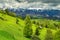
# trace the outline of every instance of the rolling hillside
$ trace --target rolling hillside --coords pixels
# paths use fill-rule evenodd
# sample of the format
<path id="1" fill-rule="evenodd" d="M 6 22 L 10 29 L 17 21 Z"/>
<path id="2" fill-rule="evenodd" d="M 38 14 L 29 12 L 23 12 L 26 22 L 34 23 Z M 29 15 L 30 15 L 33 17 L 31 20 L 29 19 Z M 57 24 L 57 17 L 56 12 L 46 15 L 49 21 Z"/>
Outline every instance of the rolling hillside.
<path id="1" fill-rule="evenodd" d="M 21 19 L 17 18 L 19 21 L 17 25 L 16 21 L 16 17 L 13 17 L 6 14 L 0 13 L 0 40 L 31 40 L 31 39 L 24 37 L 23 30 L 25 25 L 25 21 Z M 39 31 L 40 35 L 38 36 L 41 40 L 45 40 L 45 37 L 47 29 L 51 29 L 52 30 L 52 34 L 55 35 L 55 33 L 58 29 L 56 28 L 59 28 L 55 26 L 54 23 L 58 25 L 56 26 L 60 26 L 59 24 L 60 22 L 52 20 L 42 19 L 31 19 L 32 23 L 32 28 L 33 32 L 32 36 L 35 34 L 37 26 L 39 25 L 37 24 L 33 24 L 33 21 L 35 21 L 39 23 L 40 22 L 39 26 L 43 25 L 42 26 L 42 29 L 39 29 Z M 46 29 L 46 24 L 49 24 L 47 26 L 49 27 L 47 28 Z"/>
<path id="2" fill-rule="evenodd" d="M 23 32 L 22 34 L 23 30 L 23 26 L 21 25 L 24 25 L 24 21 L 20 19 L 19 20 L 19 24 L 20 25 L 16 24 L 16 18 L 10 16 L 5 14 L 0 13 L 0 40 L 30 40 L 24 37 L 23 36 Z"/>

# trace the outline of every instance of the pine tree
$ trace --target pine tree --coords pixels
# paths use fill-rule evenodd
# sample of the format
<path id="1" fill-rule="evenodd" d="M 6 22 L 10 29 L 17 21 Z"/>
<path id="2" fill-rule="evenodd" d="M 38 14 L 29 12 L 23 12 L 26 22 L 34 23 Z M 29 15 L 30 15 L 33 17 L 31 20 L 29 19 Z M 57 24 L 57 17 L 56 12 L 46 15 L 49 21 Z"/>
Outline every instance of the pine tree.
<path id="1" fill-rule="evenodd" d="M 52 31 L 49 29 L 47 29 L 47 34 L 46 32 L 45 40 L 53 40 L 53 38 Z"/>
<path id="2" fill-rule="evenodd" d="M 40 35 L 39 30 L 41 28 L 37 27 L 36 30 L 35 35 L 39 36 Z"/>
<path id="3" fill-rule="evenodd" d="M 27 15 L 25 21 L 25 25 L 24 29 L 23 33 L 24 31 L 24 36 L 28 38 L 31 38 L 32 34 L 32 26 L 31 22 L 30 17 L 31 16 Z"/>

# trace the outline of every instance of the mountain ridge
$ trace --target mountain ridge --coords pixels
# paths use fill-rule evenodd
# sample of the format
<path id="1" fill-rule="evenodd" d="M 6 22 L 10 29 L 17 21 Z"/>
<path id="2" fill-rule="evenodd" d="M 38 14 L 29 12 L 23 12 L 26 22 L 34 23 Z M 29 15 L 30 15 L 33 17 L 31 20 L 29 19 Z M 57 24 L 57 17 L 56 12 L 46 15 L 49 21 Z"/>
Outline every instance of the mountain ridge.
<path id="1" fill-rule="evenodd" d="M 54 9 L 56 10 L 52 9 L 47 9 L 49 10 L 45 9 L 44 10 L 38 9 L 39 10 L 35 9 L 27 9 L 21 8 L 15 9 L 13 8 L 9 9 L 11 8 L 7 9 L 12 12 L 15 12 L 17 16 L 18 15 L 23 16 L 23 17 L 27 15 L 28 13 L 32 18 L 32 16 L 36 16 L 37 18 L 42 17 L 47 18 L 51 18 L 54 19 L 52 18 L 59 19 L 60 19 L 60 10 Z"/>

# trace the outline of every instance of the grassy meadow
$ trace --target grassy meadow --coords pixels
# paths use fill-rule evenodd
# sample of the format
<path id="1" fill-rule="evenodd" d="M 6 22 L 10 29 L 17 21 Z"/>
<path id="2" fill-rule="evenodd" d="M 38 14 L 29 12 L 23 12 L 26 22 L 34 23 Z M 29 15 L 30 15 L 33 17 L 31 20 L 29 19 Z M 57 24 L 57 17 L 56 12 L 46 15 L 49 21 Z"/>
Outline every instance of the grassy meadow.
<path id="1" fill-rule="evenodd" d="M 5 13 L 0 11 L 0 40 L 60 40 L 60 21 L 55 20 L 43 19 L 30 19 L 29 15 L 28 17 L 27 15 L 26 18 L 24 20 L 20 18 L 11 16 L 12 15 L 4 14 Z M 25 35 L 25 36 L 24 37 L 24 35 Z"/>

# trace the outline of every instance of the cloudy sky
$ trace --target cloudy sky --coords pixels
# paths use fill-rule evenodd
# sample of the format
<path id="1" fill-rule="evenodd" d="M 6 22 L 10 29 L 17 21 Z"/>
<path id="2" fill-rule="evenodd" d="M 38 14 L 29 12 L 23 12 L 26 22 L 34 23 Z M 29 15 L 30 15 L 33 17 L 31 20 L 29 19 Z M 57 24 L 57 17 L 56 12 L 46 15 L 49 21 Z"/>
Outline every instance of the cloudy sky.
<path id="1" fill-rule="evenodd" d="M 28 8 L 33 9 L 31 8 L 43 9 L 60 9 L 60 0 L 0 0 L 0 8 Z"/>

